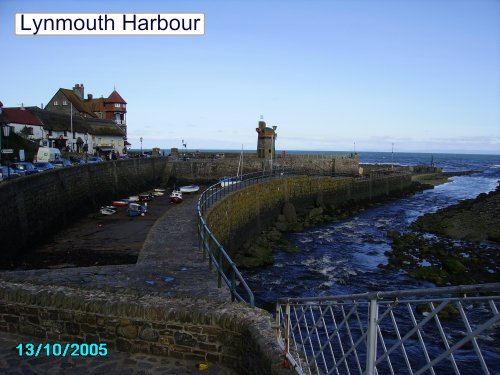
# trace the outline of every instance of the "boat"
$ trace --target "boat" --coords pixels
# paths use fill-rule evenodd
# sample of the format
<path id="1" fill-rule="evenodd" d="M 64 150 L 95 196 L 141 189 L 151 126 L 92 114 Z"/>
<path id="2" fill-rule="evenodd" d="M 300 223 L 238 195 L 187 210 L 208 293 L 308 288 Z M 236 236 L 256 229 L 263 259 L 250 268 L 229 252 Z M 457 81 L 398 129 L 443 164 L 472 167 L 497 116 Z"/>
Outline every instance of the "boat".
<path id="1" fill-rule="evenodd" d="M 226 187 L 241 182 L 241 180 L 237 177 L 231 177 L 225 176 L 221 178 L 220 177 L 219 182 L 221 187 Z"/>
<path id="2" fill-rule="evenodd" d="M 243 172 L 243 146 L 242 144 L 242 149 L 240 155 L 236 177 L 232 177 L 226 176 L 220 178 L 219 181 L 220 186 L 224 188 L 225 187 L 241 182 L 241 180 Z"/>
<path id="3" fill-rule="evenodd" d="M 102 215 L 108 216 L 112 215 L 116 213 L 116 209 L 113 208 L 108 206 L 104 206 L 106 207 L 101 207 L 100 211 L 98 212 Z"/>
<path id="4" fill-rule="evenodd" d="M 130 202 L 138 202 L 139 200 L 139 196 L 130 196 L 128 200 Z"/>
<path id="5" fill-rule="evenodd" d="M 128 206 L 129 202 L 124 200 L 117 200 L 119 201 L 114 201 L 112 202 L 112 206 L 117 207 L 123 207 Z"/>
<path id="6" fill-rule="evenodd" d="M 164 193 L 166 190 L 165 189 L 157 188 L 153 190 L 156 192 L 160 192 Z"/>
<path id="7" fill-rule="evenodd" d="M 173 190 L 171 194 L 170 195 L 170 201 L 173 203 L 180 203 L 183 201 L 182 192 L 178 190 Z"/>
<path id="8" fill-rule="evenodd" d="M 189 185 L 187 186 L 182 186 L 179 188 L 180 192 L 185 193 L 195 193 L 199 191 L 200 187 L 196 185 Z"/>
<path id="9" fill-rule="evenodd" d="M 155 196 L 162 196 L 165 194 L 162 192 L 153 191 L 155 192 L 151 193 Z"/>
<path id="10" fill-rule="evenodd" d="M 143 202 L 147 202 L 151 201 L 154 197 L 154 195 L 152 194 L 146 193 L 148 194 L 140 194 L 139 197 L 139 201 Z"/>
<path id="11" fill-rule="evenodd" d="M 147 209 L 146 207 L 136 203 L 130 203 L 128 206 L 127 212 L 128 216 L 132 217 L 139 216 L 144 216 L 147 211 Z"/>

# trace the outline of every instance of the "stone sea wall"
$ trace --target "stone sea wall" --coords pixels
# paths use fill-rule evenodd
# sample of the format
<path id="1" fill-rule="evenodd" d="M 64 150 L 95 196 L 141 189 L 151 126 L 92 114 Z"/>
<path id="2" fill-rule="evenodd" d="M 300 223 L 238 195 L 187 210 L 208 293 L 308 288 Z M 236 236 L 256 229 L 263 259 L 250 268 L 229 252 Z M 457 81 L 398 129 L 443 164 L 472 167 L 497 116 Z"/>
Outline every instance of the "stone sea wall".
<path id="1" fill-rule="evenodd" d="M 349 202 L 378 199 L 402 192 L 411 185 L 411 176 L 408 172 L 383 176 L 360 178 L 318 177 L 298 176 L 269 181 L 261 184 L 252 185 L 247 188 L 235 192 L 219 202 L 207 213 L 206 218 L 207 223 L 217 238 L 229 252 L 233 255 L 246 240 L 256 237 L 274 221 L 281 212 L 285 202 L 291 202 L 299 212 L 316 207 L 325 207 L 332 208 L 339 207 Z"/>
<path id="2" fill-rule="evenodd" d="M 113 161 L 59 169 L 16 179 L 0 184 L 0 236 L 2 247 L 2 257 L 8 257 L 42 241 L 52 234 L 86 214 L 95 211 L 102 205 L 107 205 L 114 199 L 122 198 L 134 193 L 156 186 L 170 176 L 168 158 L 148 158 Z"/>
<path id="3" fill-rule="evenodd" d="M 108 205 L 113 200 L 129 196 L 165 183 L 188 184 L 192 183 L 205 184 L 217 181 L 219 177 L 237 175 L 239 157 L 216 159 L 193 159 L 188 161 L 170 160 L 166 157 L 121 160 L 59 169 L 0 183 L 0 216 L 2 220 L 0 228 L 0 240 L 3 250 L 1 256 L 6 258 L 30 248 L 84 215 L 95 211 L 102 205 Z M 333 172 L 347 174 L 357 174 L 358 155 L 287 155 L 278 157 L 275 161 L 275 168 L 290 168 L 312 174 L 329 174 Z M 246 157 L 244 161 L 244 173 L 254 172 L 269 168 L 269 163 L 255 157 Z"/>
<path id="4" fill-rule="evenodd" d="M 343 155 L 333 154 L 331 155 L 279 155 L 273 162 L 274 169 L 292 169 L 297 173 L 330 175 L 334 173 L 350 175 L 356 176 L 359 171 L 359 157 L 357 154 L 351 155 Z M 216 181 L 219 177 L 226 176 L 236 176 L 238 172 L 239 158 L 235 154 L 230 157 L 215 159 L 193 159 L 186 162 L 179 160 L 173 162 L 172 175 L 178 183 L 203 182 L 210 183 Z M 251 156 L 245 155 L 243 162 L 243 174 L 265 170 L 270 171 L 270 161 L 266 161 L 255 156 Z"/>
<path id="5" fill-rule="evenodd" d="M 279 374 L 288 372 L 279 368 L 282 362 L 271 326 L 271 316 L 263 310 L 250 308 L 240 304 L 228 302 L 194 301 L 190 299 L 167 300 L 159 297 L 147 296 L 139 298 L 100 291 L 78 290 L 65 287 L 46 287 L 29 284 L 18 284 L 0 281 L 0 330 L 30 336 L 35 343 L 67 343 L 106 344 L 108 351 L 136 352 L 192 360 L 219 362 L 235 370 L 239 374 Z"/>

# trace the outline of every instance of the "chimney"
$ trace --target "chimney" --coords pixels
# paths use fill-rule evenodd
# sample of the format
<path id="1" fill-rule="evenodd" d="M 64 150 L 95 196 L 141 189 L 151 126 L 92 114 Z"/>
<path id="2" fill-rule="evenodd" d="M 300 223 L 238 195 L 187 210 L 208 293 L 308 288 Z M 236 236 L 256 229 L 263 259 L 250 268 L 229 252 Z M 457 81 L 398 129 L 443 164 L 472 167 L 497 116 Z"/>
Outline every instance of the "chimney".
<path id="1" fill-rule="evenodd" d="M 88 96 L 87 94 L 88 100 L 92 100 L 93 99 L 93 95 L 92 94 L 88 94 Z"/>
<path id="2" fill-rule="evenodd" d="M 75 84 L 73 91 L 79 98 L 83 100 L 84 96 L 84 88 L 83 84 Z"/>

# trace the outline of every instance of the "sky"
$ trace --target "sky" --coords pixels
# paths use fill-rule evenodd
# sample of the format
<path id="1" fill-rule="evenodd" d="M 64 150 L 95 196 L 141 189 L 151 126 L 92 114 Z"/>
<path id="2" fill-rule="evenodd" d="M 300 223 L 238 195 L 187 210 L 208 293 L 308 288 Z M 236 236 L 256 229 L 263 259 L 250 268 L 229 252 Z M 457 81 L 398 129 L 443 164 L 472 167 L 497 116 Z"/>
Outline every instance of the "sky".
<path id="1" fill-rule="evenodd" d="M 127 102 L 128 139 L 134 149 L 140 147 L 139 138 L 143 137 L 143 147 L 180 148 L 184 139 L 188 149 L 256 149 L 258 121 L 261 115 L 269 126 L 277 125 L 276 149 L 283 150 L 365 151 L 391 151 L 393 143 L 395 152 L 443 152 L 500 154 L 500 1 L 492 0 L 350 0 L 119 0 L 32 0 L 0 0 L 0 99 L 5 106 L 40 105 L 48 102 L 60 87 L 70 89 L 77 83 L 84 83 L 86 93 L 107 97 L 115 88 Z M 204 12 L 206 17 L 205 36 L 15 36 L 14 17 L 17 12 Z"/>

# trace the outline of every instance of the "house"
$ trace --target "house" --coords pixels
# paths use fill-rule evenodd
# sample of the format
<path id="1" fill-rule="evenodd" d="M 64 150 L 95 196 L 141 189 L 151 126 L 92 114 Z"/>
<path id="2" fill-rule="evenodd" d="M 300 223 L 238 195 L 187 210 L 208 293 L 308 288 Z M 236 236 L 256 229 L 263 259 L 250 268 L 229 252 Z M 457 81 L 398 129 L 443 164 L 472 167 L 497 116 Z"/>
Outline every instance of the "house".
<path id="1" fill-rule="evenodd" d="M 73 151 L 79 152 L 83 152 L 87 151 L 91 154 L 95 154 L 107 156 L 113 151 L 118 154 L 126 152 L 125 134 L 122 128 L 113 121 L 94 117 L 82 117 L 54 111 L 43 110 L 37 107 L 30 107 L 27 109 L 43 123 L 47 145 L 61 149 L 67 148 Z"/>
<path id="2" fill-rule="evenodd" d="M 127 132 L 126 121 L 126 102 L 118 92 L 114 89 L 110 95 L 106 98 L 94 98 L 92 94 L 88 94 L 85 99 L 84 84 L 75 84 L 72 90 L 63 88 L 58 90 L 45 107 L 47 111 L 63 113 L 70 115 L 78 115 L 85 118 L 95 118 L 111 120 L 121 127 L 125 135 L 125 141 Z"/>
<path id="3" fill-rule="evenodd" d="M 44 133 L 43 124 L 39 118 L 34 115 L 23 107 L 18 108 L 3 108 L 2 114 L 3 116 L 2 122 L 11 127 L 11 132 L 22 135 L 28 139 L 36 141 L 44 140 Z"/>

